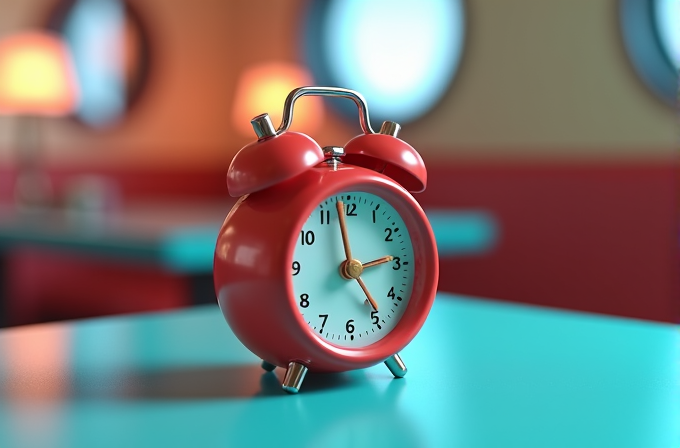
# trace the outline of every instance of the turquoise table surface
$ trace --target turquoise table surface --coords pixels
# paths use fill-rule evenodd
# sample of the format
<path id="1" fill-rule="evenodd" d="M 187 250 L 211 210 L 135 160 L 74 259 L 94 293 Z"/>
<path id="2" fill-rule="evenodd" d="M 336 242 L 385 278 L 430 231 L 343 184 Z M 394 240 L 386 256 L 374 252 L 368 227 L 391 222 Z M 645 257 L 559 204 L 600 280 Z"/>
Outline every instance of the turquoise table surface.
<path id="1" fill-rule="evenodd" d="M 440 294 L 421 333 L 400 353 L 410 370 L 404 379 L 394 379 L 382 364 L 368 369 L 338 374 L 308 374 L 299 395 L 287 395 L 280 390 L 281 369 L 266 374 L 259 366 L 259 360 L 242 346 L 229 329 L 216 306 L 204 306 L 168 313 L 138 315 L 11 328 L 0 331 L 0 448 L 61 447 L 571 447 L 680 447 L 680 334 L 676 326 L 516 305 Z"/>

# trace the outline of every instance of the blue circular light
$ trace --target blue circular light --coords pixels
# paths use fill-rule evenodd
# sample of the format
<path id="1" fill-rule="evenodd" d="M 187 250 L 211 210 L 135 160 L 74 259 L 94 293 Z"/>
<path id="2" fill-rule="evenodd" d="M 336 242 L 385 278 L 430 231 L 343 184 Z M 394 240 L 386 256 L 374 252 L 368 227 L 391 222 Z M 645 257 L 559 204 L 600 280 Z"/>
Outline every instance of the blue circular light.
<path id="1" fill-rule="evenodd" d="M 634 68 L 640 78 L 652 92 L 671 106 L 675 106 L 678 89 L 678 78 L 680 37 L 680 0 L 620 0 L 619 7 L 622 42 Z"/>
<path id="2" fill-rule="evenodd" d="M 680 69 L 680 0 L 656 0 L 655 11 L 655 22 L 661 43 L 667 55 L 676 69 Z"/>
<path id="3" fill-rule="evenodd" d="M 372 116 L 380 120 L 387 119 L 403 123 L 415 120 L 430 110 L 447 91 L 461 59 L 464 37 L 464 10 L 461 0 L 331 0 L 314 2 L 308 22 L 307 40 L 309 64 L 318 83 L 343 87 L 358 91 L 366 98 Z"/>

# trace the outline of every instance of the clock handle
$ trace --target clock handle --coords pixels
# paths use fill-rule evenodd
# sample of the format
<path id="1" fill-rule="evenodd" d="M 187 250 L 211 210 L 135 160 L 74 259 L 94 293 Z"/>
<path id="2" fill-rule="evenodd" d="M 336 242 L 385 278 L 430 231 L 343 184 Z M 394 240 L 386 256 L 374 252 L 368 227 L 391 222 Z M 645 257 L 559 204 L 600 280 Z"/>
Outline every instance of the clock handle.
<path id="1" fill-rule="evenodd" d="M 355 91 L 343 88 L 335 87 L 316 87 L 307 86 L 294 89 L 290 92 L 285 101 L 282 121 L 280 126 L 276 131 L 276 135 L 288 130 L 292 123 L 294 104 L 297 99 L 303 96 L 317 96 L 338 97 L 350 99 L 356 104 L 359 112 L 359 119 L 362 131 L 366 134 L 375 134 L 370 124 L 368 108 L 366 101 L 362 95 Z"/>

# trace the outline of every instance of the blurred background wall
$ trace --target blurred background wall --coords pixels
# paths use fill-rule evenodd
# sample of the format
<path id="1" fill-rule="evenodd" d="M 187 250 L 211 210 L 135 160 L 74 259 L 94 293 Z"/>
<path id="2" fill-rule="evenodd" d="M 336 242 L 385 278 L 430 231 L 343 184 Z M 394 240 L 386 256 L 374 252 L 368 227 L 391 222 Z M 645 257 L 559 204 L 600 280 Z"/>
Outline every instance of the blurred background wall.
<path id="1" fill-rule="evenodd" d="M 497 244 L 483 253 L 443 260 L 440 289 L 486 297 L 665 321 L 678 319 L 676 192 L 675 180 L 679 122 L 673 107 L 653 95 L 634 70 L 622 38 L 619 1 L 558 0 L 538 1 L 477 0 L 465 2 L 464 49 L 457 74 L 441 99 L 424 117 L 405 125 L 400 136 L 419 151 L 430 168 L 430 188 L 418 198 L 427 210 L 480 210 L 492 216 L 498 227 Z M 305 69 L 310 62 L 304 48 L 311 1 L 303 0 L 224 1 L 130 0 L 149 36 L 148 77 L 137 101 L 125 117 L 110 127 L 95 130 L 67 117 L 43 123 L 43 162 L 60 195 L 74 176 L 93 173 L 105 176 L 118 187 L 125 204 L 141 199 L 165 203 L 208 202 L 228 197 L 223 180 L 233 154 L 254 138 L 239 131 L 234 111 L 243 74 L 262 63 L 288 63 Z M 126 296 L 130 296 L 138 284 L 174 291 L 167 307 L 189 304 L 182 278 L 160 267 L 144 276 L 137 265 L 99 260 L 95 278 L 132 281 Z M 73 301 L 71 316 L 142 310 L 143 297 L 120 309 L 92 308 L 78 313 L 83 302 L 68 297 L 97 295 L 97 286 L 82 280 L 82 264 L 92 267 L 92 260 L 66 253 L 74 268 L 60 277 L 70 279 L 55 299 L 49 289 L 31 292 L 31 301 Z M 59 3 L 52 0 L 0 0 L 0 37 L 47 25 Z M 50 263 L 65 263 L 52 249 L 48 257 L 13 246 L 12 278 L 5 282 L 17 297 L 28 294 L 24 285 L 39 272 L 53 272 Z M 0 117 L 0 197 L 11 202 L 15 161 L 14 141 L 16 117 Z M 311 134 L 321 145 L 342 144 L 359 132 L 358 124 L 325 106 L 322 124 Z M 371 42 L 378 52 L 383 42 Z"/>
<path id="2" fill-rule="evenodd" d="M 632 69 L 621 41 L 616 1 L 521 1 L 510 3 L 494 0 L 466 2 L 467 15 L 465 48 L 458 75 L 440 103 L 426 117 L 404 128 L 403 138 L 412 143 L 427 158 L 502 163 L 532 160 L 591 161 L 666 160 L 675 150 L 678 138 L 677 121 L 673 111 L 646 90 Z M 104 133 L 92 132 L 64 119 L 45 126 L 48 163 L 61 166 L 118 166 L 172 168 L 228 166 L 231 156 L 250 139 L 235 131 L 231 117 L 238 75 L 252 65 L 273 60 L 304 64 L 303 43 L 307 0 L 263 1 L 257 9 L 247 2 L 225 2 L 206 0 L 190 4 L 181 1 L 133 0 L 150 33 L 152 65 L 150 79 L 138 105 L 120 125 Z M 55 2 L 51 0 L 1 0 L 0 33 L 5 34 L 42 24 Z M 324 144 L 338 144 L 357 133 L 357 126 L 330 115 L 316 136 Z M 10 163 L 8 152 L 11 119 L 2 119 L 3 162 Z"/>

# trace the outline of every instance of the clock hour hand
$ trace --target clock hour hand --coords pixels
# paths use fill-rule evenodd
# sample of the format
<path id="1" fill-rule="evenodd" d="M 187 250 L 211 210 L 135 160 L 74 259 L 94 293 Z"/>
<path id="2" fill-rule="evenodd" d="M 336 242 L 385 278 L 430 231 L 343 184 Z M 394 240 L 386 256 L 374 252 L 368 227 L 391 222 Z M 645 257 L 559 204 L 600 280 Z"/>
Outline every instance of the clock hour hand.
<path id="1" fill-rule="evenodd" d="M 363 268 L 365 268 L 374 266 L 392 261 L 395 258 L 392 256 L 385 256 L 369 262 L 361 264 Z"/>

